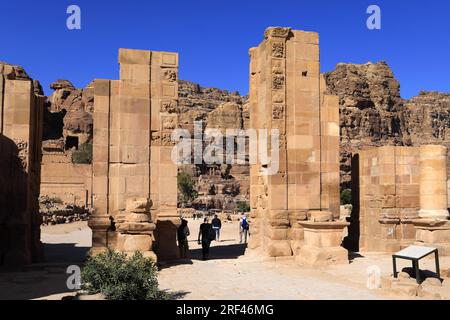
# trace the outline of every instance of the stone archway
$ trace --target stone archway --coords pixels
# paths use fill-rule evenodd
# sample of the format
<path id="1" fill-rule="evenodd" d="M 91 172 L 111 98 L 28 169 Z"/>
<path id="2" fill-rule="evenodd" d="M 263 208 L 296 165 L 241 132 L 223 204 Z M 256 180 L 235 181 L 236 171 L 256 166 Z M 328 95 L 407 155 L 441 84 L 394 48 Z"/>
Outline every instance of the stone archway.
<path id="1" fill-rule="evenodd" d="M 259 162 L 251 166 L 251 215 L 254 235 L 249 246 L 251 251 L 274 257 L 298 255 L 301 250 L 313 263 L 322 255 L 332 256 L 328 261 L 346 260 L 346 251 L 340 247 L 339 235 L 347 224 L 335 221 L 339 216 L 339 115 L 338 98 L 326 93 L 326 87 L 320 72 L 318 34 L 279 27 L 266 29 L 264 41 L 257 47 L 250 50 L 250 127 L 257 129 L 278 129 L 280 145 L 275 150 L 279 155 L 279 168 L 275 174 L 265 175 L 269 164 Z M 178 99 L 178 55 L 173 53 L 120 49 L 119 56 L 121 78 L 117 81 L 95 80 L 93 189 L 95 213 L 90 222 L 93 232 L 93 252 L 102 251 L 109 247 L 125 251 L 142 250 L 151 255 L 152 239 L 156 240 L 157 256 L 163 259 L 176 257 L 175 229 L 178 224 L 176 185 L 177 166 L 170 159 L 172 147 L 171 133 L 177 126 L 177 116 L 173 111 Z"/>

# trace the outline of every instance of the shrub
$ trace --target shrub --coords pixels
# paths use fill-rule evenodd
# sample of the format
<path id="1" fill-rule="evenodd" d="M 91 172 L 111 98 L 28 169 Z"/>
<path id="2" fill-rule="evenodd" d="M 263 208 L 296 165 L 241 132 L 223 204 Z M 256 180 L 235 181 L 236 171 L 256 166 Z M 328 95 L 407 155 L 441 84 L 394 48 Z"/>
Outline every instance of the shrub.
<path id="1" fill-rule="evenodd" d="M 340 200 L 341 198 L 341 205 L 353 204 L 352 203 L 352 196 L 351 189 L 345 189 L 341 191 Z"/>
<path id="2" fill-rule="evenodd" d="M 85 143 L 81 145 L 80 145 L 79 149 L 73 152 L 72 155 L 72 162 L 75 164 L 92 164 L 93 145 L 90 143 Z"/>
<path id="3" fill-rule="evenodd" d="M 157 273 L 157 269 L 152 259 L 144 258 L 141 252 L 137 252 L 131 257 L 127 257 L 125 253 L 120 253 L 109 250 L 109 251 L 90 258 L 83 269 L 81 275 L 83 285 L 83 289 L 87 290 L 89 294 L 103 293 L 108 300 L 163 300 L 168 299 L 168 294 L 158 289 Z"/>
<path id="4" fill-rule="evenodd" d="M 236 207 L 238 212 L 250 212 L 250 207 L 248 203 L 244 201 L 239 201 L 238 203 L 237 201 L 237 205 Z"/>
<path id="5" fill-rule="evenodd" d="M 197 198 L 198 194 L 196 190 L 194 188 L 194 182 L 192 178 L 188 173 L 184 172 L 179 172 L 177 177 L 178 189 L 180 193 L 179 194 L 179 202 L 182 204 L 186 204 L 191 201 Z"/>

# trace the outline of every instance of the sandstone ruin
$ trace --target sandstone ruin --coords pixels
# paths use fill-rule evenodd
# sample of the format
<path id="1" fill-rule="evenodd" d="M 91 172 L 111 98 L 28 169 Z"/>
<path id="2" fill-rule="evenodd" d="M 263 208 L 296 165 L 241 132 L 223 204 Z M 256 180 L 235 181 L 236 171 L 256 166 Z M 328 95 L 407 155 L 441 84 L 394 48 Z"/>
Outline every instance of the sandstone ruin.
<path id="1" fill-rule="evenodd" d="M 42 219 L 39 213 L 38 201 L 40 182 L 41 143 L 44 106 L 44 98 L 41 94 L 39 84 L 31 80 L 22 68 L 0 62 L 0 194 L 0 265 L 23 265 L 40 260 L 43 254 L 40 239 L 40 227 Z"/>
<path id="2" fill-rule="evenodd" d="M 171 133 L 178 125 L 178 118 L 175 111 L 178 101 L 178 57 L 176 53 L 130 50 L 121 49 L 119 53 L 120 73 L 120 81 L 96 80 L 94 84 L 95 103 L 94 108 L 93 196 L 94 200 L 94 214 L 89 224 L 93 231 L 93 253 L 110 248 L 127 252 L 142 251 L 148 256 L 156 258 L 153 247 L 159 259 L 177 258 L 178 253 L 176 242 L 176 229 L 180 221 L 177 211 L 177 165 L 171 161 L 171 154 L 174 144 L 171 140 Z"/>
<path id="3" fill-rule="evenodd" d="M 332 256 L 328 261 L 347 260 L 346 251 L 339 247 L 340 243 L 328 240 L 334 237 L 334 230 L 341 231 L 347 224 L 334 221 L 339 215 L 339 121 L 337 97 L 325 94 L 325 84 L 320 74 L 318 34 L 278 27 L 266 29 L 265 40 L 256 48 L 250 49 L 250 97 L 249 102 L 250 128 L 278 129 L 280 134 L 279 153 L 279 171 L 274 175 L 264 175 L 266 163 L 260 163 L 251 166 L 251 201 L 253 234 L 248 248 L 260 251 L 270 256 L 275 257 L 296 255 L 302 263 L 317 263 L 327 256 Z"/>
<path id="4" fill-rule="evenodd" d="M 198 194 L 191 206 L 233 211 L 238 201 L 250 201 L 252 233 L 247 252 L 276 258 L 293 256 L 299 264 L 318 266 L 348 262 L 348 252 L 341 245 L 344 228 L 348 227 L 348 235 L 343 244 L 349 250 L 393 252 L 413 243 L 439 247 L 441 254 L 450 255 L 450 229 L 448 217 L 448 141 L 446 131 L 450 125 L 448 93 L 424 92 L 408 101 L 400 98 L 400 87 L 387 63 L 339 64 L 334 71 L 320 75 L 319 34 L 280 27 L 266 29 L 262 43 L 250 50 L 250 91 L 248 97 L 212 88 L 206 88 L 178 79 L 178 57 L 177 53 L 123 49 L 119 50 L 120 80 L 97 79 L 83 89 L 76 89 L 68 80 L 59 80 L 52 84 L 53 94 L 46 100 L 38 83 L 30 79 L 20 67 L 0 63 L 2 162 L 2 211 L 0 217 L 0 264 L 29 263 L 40 258 L 38 195 L 59 198 L 64 202 L 94 209 L 89 224 L 93 231 L 92 255 L 110 248 L 127 252 L 142 251 L 152 259 L 167 260 L 177 258 L 176 229 L 180 221 L 180 213 L 177 209 L 177 170 L 187 171 L 194 178 Z M 204 129 L 278 129 L 280 134 L 279 146 L 269 145 L 268 154 L 275 148 L 279 153 L 279 171 L 274 175 L 266 175 L 270 163 L 259 160 L 257 164 L 221 165 L 188 165 L 178 168 L 171 158 L 173 146 L 172 131 L 178 128 L 192 130 L 196 120 L 204 120 Z M 339 189 L 352 187 L 354 206 L 349 222 L 340 219 Z M 73 156 L 85 146 L 93 147 L 92 163 L 76 163 Z"/>
<path id="5" fill-rule="evenodd" d="M 440 255 L 448 255 L 449 245 L 447 174 L 447 148 L 439 145 L 423 145 L 419 147 L 400 147 L 388 146 L 362 151 L 354 157 L 353 187 L 354 193 L 357 198 L 354 209 L 350 234 L 347 243 L 350 250 L 361 251 L 395 252 L 407 246 L 415 243 L 440 248 Z"/>

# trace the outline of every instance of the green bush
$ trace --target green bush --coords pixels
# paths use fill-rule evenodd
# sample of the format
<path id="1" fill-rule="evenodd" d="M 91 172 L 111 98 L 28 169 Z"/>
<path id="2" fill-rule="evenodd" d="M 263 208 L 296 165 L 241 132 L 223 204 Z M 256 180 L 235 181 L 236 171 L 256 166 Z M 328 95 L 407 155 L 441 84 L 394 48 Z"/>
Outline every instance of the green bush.
<path id="1" fill-rule="evenodd" d="M 341 198 L 341 205 L 353 204 L 352 203 L 352 196 L 351 189 L 345 189 L 341 191 L 340 200 Z"/>
<path id="2" fill-rule="evenodd" d="M 90 143 L 85 143 L 81 145 L 80 145 L 79 149 L 73 152 L 72 155 L 72 162 L 75 164 L 92 164 L 93 145 Z"/>
<path id="3" fill-rule="evenodd" d="M 238 212 L 250 212 L 250 207 L 248 203 L 244 201 L 238 201 L 236 207 Z"/>
<path id="4" fill-rule="evenodd" d="M 177 178 L 178 187 L 179 193 L 178 201 L 182 204 L 187 204 L 197 198 L 198 194 L 194 187 L 196 187 L 192 178 L 188 173 L 184 172 L 179 172 Z"/>
<path id="5" fill-rule="evenodd" d="M 169 298 L 167 293 L 158 289 L 157 273 L 157 269 L 152 259 L 144 258 L 141 252 L 137 252 L 131 257 L 127 257 L 125 253 L 120 253 L 109 250 L 109 251 L 90 258 L 83 269 L 81 275 L 83 285 L 83 289 L 87 290 L 89 294 L 103 293 L 108 300 L 164 300 Z"/>

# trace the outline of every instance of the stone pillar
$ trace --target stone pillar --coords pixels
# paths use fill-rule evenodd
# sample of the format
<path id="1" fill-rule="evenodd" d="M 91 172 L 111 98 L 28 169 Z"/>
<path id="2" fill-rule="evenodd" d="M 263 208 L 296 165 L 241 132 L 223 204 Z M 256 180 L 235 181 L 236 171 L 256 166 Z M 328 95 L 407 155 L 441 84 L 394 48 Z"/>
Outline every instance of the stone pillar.
<path id="1" fill-rule="evenodd" d="M 304 229 L 304 244 L 301 248 L 296 260 L 299 264 L 304 265 L 318 267 L 339 264 L 347 264 L 349 263 L 347 250 L 341 246 L 344 228 L 345 228 L 350 224 L 342 221 L 301 221 L 300 223 Z"/>
<path id="2" fill-rule="evenodd" d="M 306 220 L 308 212 L 312 210 L 325 211 L 332 216 L 339 216 L 339 109 L 337 97 L 326 95 L 324 82 L 320 74 L 318 33 L 293 30 L 285 27 L 271 27 L 266 30 L 265 39 L 258 47 L 250 49 L 250 96 L 249 100 L 250 128 L 269 132 L 274 129 L 279 131 L 279 145 L 277 149 L 272 144 L 267 148 L 269 152 L 278 152 L 279 160 L 278 172 L 265 174 L 274 163 L 264 163 L 261 159 L 250 167 L 251 221 L 252 234 L 249 245 L 250 250 L 261 252 L 271 257 L 290 256 L 297 253 L 303 242 L 303 227 L 297 222 Z M 259 143 L 259 149 L 267 147 Z"/>
<path id="3" fill-rule="evenodd" d="M 39 261 L 43 258 L 43 251 L 40 239 L 40 227 L 42 220 L 39 211 L 38 201 L 40 185 L 40 169 L 44 97 L 35 92 L 35 84 L 30 78 L 15 79 L 13 66 L 0 63 L 0 214 L 0 265 L 22 265 Z"/>
<path id="4" fill-rule="evenodd" d="M 448 190 L 447 187 L 447 147 L 436 145 L 424 145 L 420 147 L 420 202 L 419 219 L 412 220 L 416 231 L 416 244 L 429 246 L 439 248 L 439 255 L 450 256 L 450 222 L 447 207 Z"/>
<path id="5" fill-rule="evenodd" d="M 153 205 L 151 209 L 156 218 L 155 243 L 155 248 L 158 259 L 165 260 L 178 259 L 179 253 L 176 241 L 176 231 L 181 222 L 180 215 L 177 210 L 177 196 L 178 192 L 177 181 L 178 165 L 171 160 L 171 154 L 175 143 L 171 139 L 171 135 L 174 129 L 178 128 L 178 118 L 177 114 L 178 102 L 178 54 L 167 52 L 152 52 L 152 80 L 151 84 L 152 96 L 151 148 L 150 171 L 150 192 Z"/>
<path id="6" fill-rule="evenodd" d="M 449 216 L 448 210 L 447 197 L 447 149 L 445 146 L 433 145 L 424 145 L 420 147 L 420 203 L 419 218 L 447 220 Z"/>
<path id="7" fill-rule="evenodd" d="M 174 144 L 171 140 L 172 131 L 178 127 L 178 119 L 176 114 L 178 93 L 178 55 L 174 53 L 139 50 L 119 49 L 120 81 L 95 80 L 94 133 L 93 177 L 94 214 L 90 222 L 93 233 L 93 246 L 97 252 L 109 247 L 118 250 L 132 251 L 133 245 L 139 250 L 146 247 L 146 252 L 155 249 L 159 259 L 177 258 L 178 252 L 176 245 L 176 229 L 180 221 L 177 211 L 177 164 L 171 161 L 171 152 Z M 132 208 L 137 203 L 141 203 L 143 198 L 149 202 L 148 211 L 140 212 L 141 208 Z M 120 232 L 115 231 L 114 226 L 120 226 Z M 153 236 L 154 222 L 157 226 Z M 155 242 L 148 240 L 156 236 Z M 147 248 L 149 242 L 151 246 Z"/>
<path id="8" fill-rule="evenodd" d="M 110 177 L 111 139 L 111 109 L 112 81 L 99 79 L 94 81 L 94 106 L 93 121 L 94 125 L 93 144 L 93 191 L 93 212 L 88 222 L 88 226 L 92 229 L 93 238 L 92 239 L 92 247 L 89 254 L 94 255 L 106 251 L 110 245 L 111 239 L 108 239 L 108 231 L 113 229 L 112 221 L 113 217 L 109 210 Z"/>
<path id="9" fill-rule="evenodd" d="M 155 261 L 157 260 L 156 254 L 152 250 L 152 244 L 154 239 L 154 235 L 153 233 L 156 227 L 154 223 L 151 220 L 150 210 L 151 202 L 147 199 L 127 199 L 126 212 L 122 220 L 117 223 L 117 230 L 119 233 L 117 240 L 117 250 L 124 252 L 128 254 L 132 254 L 137 251 L 143 252 L 144 257 L 150 258 Z"/>

